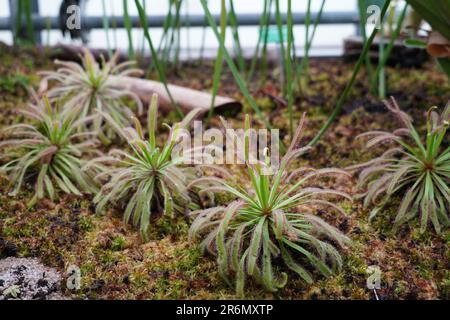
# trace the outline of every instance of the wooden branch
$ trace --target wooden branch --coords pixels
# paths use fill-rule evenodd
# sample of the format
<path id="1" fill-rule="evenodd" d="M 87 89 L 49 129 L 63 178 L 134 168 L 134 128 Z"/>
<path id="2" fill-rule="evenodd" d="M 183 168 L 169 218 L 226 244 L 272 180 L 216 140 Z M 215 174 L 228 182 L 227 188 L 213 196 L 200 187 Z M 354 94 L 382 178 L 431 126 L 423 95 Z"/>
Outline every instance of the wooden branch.
<path id="1" fill-rule="evenodd" d="M 158 94 L 161 108 L 166 111 L 175 109 L 164 86 L 161 82 L 131 77 L 118 79 L 113 76 L 110 79 L 114 87 L 118 89 L 126 89 L 136 94 L 145 103 L 149 103 L 153 93 Z M 206 92 L 199 91 L 175 85 L 168 85 L 171 94 L 175 102 L 179 105 L 183 112 L 187 113 L 196 108 L 202 109 L 202 115 L 208 114 L 212 100 L 212 95 Z M 84 53 L 84 47 L 71 45 L 61 44 L 51 47 L 50 56 L 54 59 L 75 61 L 80 62 L 80 58 Z M 214 112 L 219 113 L 223 111 L 233 109 L 237 111 L 242 109 L 241 103 L 231 98 L 216 96 L 214 106 Z M 89 49 L 96 60 L 100 60 L 101 56 L 107 58 L 108 54 L 106 50 L 102 49 Z M 119 53 L 118 62 L 126 61 L 128 58 L 125 53 Z M 47 85 L 42 83 L 41 87 L 46 89 Z"/>
<path id="2" fill-rule="evenodd" d="M 150 103 L 151 96 L 155 93 L 159 96 L 160 107 L 166 110 L 172 110 L 173 108 L 168 94 L 163 84 L 160 82 L 144 79 L 134 78 L 133 77 L 119 78 L 112 76 L 110 79 L 112 86 L 118 89 L 123 89 L 128 90 L 136 94 L 145 103 Z M 212 95 L 208 93 L 170 84 L 167 86 L 175 102 L 179 105 L 182 110 L 186 113 L 196 108 L 200 108 L 202 111 L 202 115 L 208 114 L 212 100 Z M 241 103 L 233 99 L 216 95 L 214 107 L 215 112 L 232 109 L 240 110 L 242 107 Z"/>

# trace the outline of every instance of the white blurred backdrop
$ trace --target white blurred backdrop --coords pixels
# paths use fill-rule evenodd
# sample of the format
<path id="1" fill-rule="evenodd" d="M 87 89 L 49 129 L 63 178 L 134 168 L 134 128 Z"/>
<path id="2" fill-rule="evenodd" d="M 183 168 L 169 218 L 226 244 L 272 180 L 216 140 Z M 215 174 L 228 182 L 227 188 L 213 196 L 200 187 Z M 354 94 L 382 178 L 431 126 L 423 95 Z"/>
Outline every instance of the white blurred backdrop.
<path id="1" fill-rule="evenodd" d="M 342 44 L 345 37 L 356 34 L 356 25 L 327 25 L 319 26 L 310 55 L 338 55 L 342 53 Z M 185 57 L 195 57 L 199 52 L 201 45 L 203 32 L 201 27 L 191 29 L 182 29 L 181 38 L 181 49 Z M 327 0 L 324 12 L 349 11 L 357 11 L 356 0 Z M 263 0 L 240 0 L 235 2 L 236 13 L 261 13 L 263 9 Z M 258 33 L 258 26 L 253 27 L 240 27 L 240 35 L 243 48 L 248 50 L 254 47 L 257 41 Z M 60 0 L 39 0 L 40 12 L 41 16 L 57 16 L 59 12 Z M 168 0 L 146 0 L 148 15 L 166 15 L 168 8 Z M 128 44 L 125 30 L 109 31 L 109 37 L 111 45 L 125 50 Z M 63 38 L 61 32 L 55 30 L 50 32 L 42 31 L 42 43 L 47 44 L 66 43 L 71 42 L 70 38 Z M 90 46 L 94 48 L 105 48 L 107 43 L 105 31 L 100 29 L 90 31 Z M 122 0 L 106 0 L 108 15 L 123 16 Z M 218 46 L 217 41 L 210 29 L 206 34 L 205 48 L 207 53 L 214 55 Z M 87 15 L 102 16 L 102 0 L 88 0 Z M 183 10 L 193 14 L 202 14 L 202 8 L 199 0 L 187 0 Z M 302 49 L 304 41 L 304 26 L 295 26 L 295 31 L 296 48 Z M 0 17 L 9 17 L 9 5 L 8 0 L 0 0 Z M 305 12 L 307 0 L 292 2 L 294 12 Z M 136 28 L 133 32 L 134 43 L 139 47 L 142 43 L 142 31 Z M 6 31 L 0 31 L 0 40 L 9 44 L 13 42 L 11 33 Z M 217 15 L 220 11 L 220 1 L 212 0 L 209 5 L 211 12 Z M 158 43 L 163 31 L 158 28 L 151 28 L 151 34 L 156 44 Z M 137 15 L 137 11 L 133 0 L 129 0 L 129 15 Z M 319 0 L 312 0 L 312 12 L 318 11 L 321 3 Z M 227 46 L 231 46 L 231 36 L 228 36 Z M 286 1 L 281 9 L 286 12 Z"/>

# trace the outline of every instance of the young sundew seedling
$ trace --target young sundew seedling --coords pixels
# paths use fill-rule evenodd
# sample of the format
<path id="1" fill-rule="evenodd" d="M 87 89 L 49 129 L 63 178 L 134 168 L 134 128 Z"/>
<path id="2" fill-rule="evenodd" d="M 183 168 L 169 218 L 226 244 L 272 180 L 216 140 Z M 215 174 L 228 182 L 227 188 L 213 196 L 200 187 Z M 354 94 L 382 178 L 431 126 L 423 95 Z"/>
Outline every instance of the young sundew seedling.
<path id="1" fill-rule="evenodd" d="M 95 180 L 102 181 L 109 178 L 93 201 L 97 204 L 96 212 L 101 213 L 107 204 L 120 205 L 124 208 L 124 222 L 128 224 L 131 220 L 135 226 L 140 226 L 141 237 L 146 241 L 150 222 L 151 215 L 156 216 L 160 213 L 172 216 L 178 213 L 184 213 L 193 204 L 187 186 L 195 177 L 195 172 L 190 168 L 182 165 L 182 158 L 172 158 L 172 152 L 180 137 L 181 129 L 186 128 L 198 114 L 200 110 L 194 110 L 186 116 L 184 120 L 170 128 L 170 135 L 162 148 L 158 147 L 156 143 L 157 117 L 157 96 L 154 95 L 148 111 L 148 139 L 145 139 L 141 125 L 138 120 L 134 118 L 135 128 L 123 128 L 107 113 L 102 114 L 108 122 L 129 144 L 131 152 L 119 150 L 111 150 L 108 156 L 91 160 L 84 169 L 99 172 Z"/>
<path id="2" fill-rule="evenodd" d="M 126 126 L 130 124 L 130 119 L 134 114 L 124 103 L 123 99 L 128 98 L 132 100 L 136 103 L 138 113 L 142 113 L 142 104 L 139 98 L 131 91 L 115 88 L 111 80 L 111 76 L 115 76 L 120 83 L 122 77 L 124 77 L 135 74 L 142 74 L 141 70 L 128 68 L 135 63 L 131 61 L 117 64 L 118 54 L 114 55 L 107 63 L 103 60 L 101 65 L 97 63 L 91 53 L 86 49 L 82 58 L 82 66 L 73 62 L 56 61 L 56 64 L 62 66 L 56 71 L 50 71 L 42 72 L 46 81 L 52 80 L 56 82 L 56 86 L 48 91 L 47 95 L 51 101 L 63 99 L 64 104 L 63 114 L 74 114 L 80 117 L 83 117 L 95 114 L 98 115 L 95 111 L 97 110 L 107 114 L 116 122 L 122 126 Z M 105 144 L 111 138 L 114 132 L 111 128 L 106 128 L 106 132 L 101 129 L 104 123 L 103 117 L 98 117 L 93 123 L 94 130 L 99 131 L 99 137 Z"/>
<path id="3" fill-rule="evenodd" d="M 251 184 L 251 188 L 221 178 L 205 177 L 196 180 L 189 185 L 202 187 L 201 192 L 227 192 L 235 196 L 237 200 L 224 207 L 218 207 L 194 211 L 190 214 L 195 218 L 190 229 L 190 239 L 202 238 L 201 247 L 216 255 L 220 273 L 228 283 L 234 278 L 237 294 L 243 296 L 246 277 L 251 277 L 268 291 L 275 292 L 286 285 L 288 277 L 283 268 L 290 269 L 309 283 L 313 282 L 312 276 L 305 266 L 305 262 L 324 275 L 331 275 L 335 269 L 341 268 L 342 260 L 340 255 L 333 245 L 324 239 L 328 238 L 343 246 L 349 244 L 350 240 L 336 229 L 315 215 L 314 211 L 319 207 L 330 208 L 345 214 L 345 212 L 328 198 L 337 196 L 351 200 L 351 196 L 339 191 L 307 186 L 311 180 L 336 174 L 349 176 L 347 172 L 337 169 L 323 169 L 301 168 L 291 171 L 289 169 L 295 159 L 308 151 L 309 147 L 298 148 L 303 133 L 304 117 L 297 129 L 291 145 L 274 175 L 264 175 L 263 169 L 269 165 L 268 154 L 264 163 L 259 162 L 253 166 L 249 160 L 249 134 L 250 122 L 247 115 L 244 142 L 246 167 Z M 282 262 L 284 266 L 275 265 L 275 260 Z"/>
<path id="4" fill-rule="evenodd" d="M 423 142 L 408 115 L 401 111 L 393 97 L 390 102 L 386 100 L 385 105 L 402 123 L 403 127 L 393 132 L 374 131 L 365 133 L 358 137 L 370 137 L 366 147 L 372 148 L 387 142 L 392 143 L 392 147 L 386 151 L 379 157 L 363 164 L 350 167 L 351 170 L 362 169 L 359 176 L 359 187 L 367 187 L 367 192 L 363 193 L 365 206 L 375 206 L 370 215 L 370 219 L 374 218 L 393 196 L 399 195 L 403 196 L 394 224 L 395 228 L 419 215 L 420 219 L 420 232 L 424 233 L 430 220 L 436 232 L 440 233 L 442 224 L 448 227 L 450 223 L 449 219 L 450 199 L 450 150 L 447 132 L 450 119 L 450 103 L 440 115 L 435 111 L 436 107 L 431 108 L 427 114 L 427 132 Z"/>
<path id="5" fill-rule="evenodd" d="M 10 126 L 1 130 L 0 134 L 8 139 L 0 142 L 0 148 L 5 151 L 0 159 L 14 159 L 4 165 L 1 170 L 9 175 L 10 185 L 13 189 L 10 193 L 11 196 L 16 196 L 20 190 L 25 180 L 35 181 L 35 194 L 29 203 L 30 207 L 47 194 L 53 201 L 57 194 L 56 186 L 66 193 L 80 195 L 84 192 L 93 193 L 97 191 L 88 177 L 82 172 L 81 168 L 85 163 L 81 156 L 99 156 L 97 150 L 99 142 L 95 137 L 97 133 L 91 132 L 78 133 L 78 129 L 92 121 L 92 117 L 88 117 L 76 119 L 74 116 L 62 115 L 53 110 L 46 96 L 35 106 L 30 104 L 27 108 L 18 111 L 33 122 L 29 124 L 23 123 Z"/>

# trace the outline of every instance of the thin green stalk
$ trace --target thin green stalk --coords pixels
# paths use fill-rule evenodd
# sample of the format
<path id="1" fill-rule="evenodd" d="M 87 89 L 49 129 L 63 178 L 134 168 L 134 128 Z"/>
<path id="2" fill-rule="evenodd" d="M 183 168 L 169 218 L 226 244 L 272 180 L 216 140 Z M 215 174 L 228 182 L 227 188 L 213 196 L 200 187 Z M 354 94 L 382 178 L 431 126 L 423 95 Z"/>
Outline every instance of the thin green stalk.
<path id="1" fill-rule="evenodd" d="M 387 24 L 389 29 L 388 30 L 388 34 L 390 37 L 393 33 L 394 32 L 393 27 L 395 21 L 396 5 L 390 6 L 389 13 L 386 20 L 387 20 Z"/>
<path id="2" fill-rule="evenodd" d="M 118 47 L 117 30 L 117 18 L 115 12 L 114 1 L 110 1 L 112 22 L 113 36 L 113 47 L 116 51 Z"/>
<path id="3" fill-rule="evenodd" d="M 241 72 L 244 72 L 245 68 L 245 62 L 244 60 L 242 48 L 239 35 L 239 27 L 237 19 L 237 17 L 234 6 L 234 0 L 229 0 L 230 9 L 229 14 L 229 18 L 232 29 L 232 31 L 234 42 L 235 54 L 239 68 Z"/>
<path id="4" fill-rule="evenodd" d="M 396 28 L 394 32 L 391 36 L 390 42 L 388 44 L 383 54 L 380 58 L 377 68 L 375 72 L 375 79 L 373 79 L 370 85 L 371 87 L 372 92 L 376 86 L 376 79 L 377 79 L 387 63 L 387 61 L 393 49 L 395 42 L 398 38 L 400 34 L 403 23 L 406 16 L 408 5 L 406 3 L 399 17 Z"/>
<path id="5" fill-rule="evenodd" d="M 123 0 L 124 20 L 125 27 L 127 32 L 128 42 L 128 53 L 131 60 L 135 60 L 136 59 L 135 54 L 133 43 L 132 34 L 132 25 L 128 10 L 128 0 Z"/>
<path id="6" fill-rule="evenodd" d="M 186 44 L 187 56 L 187 60 L 190 61 L 191 59 L 191 27 L 190 18 L 189 1 L 186 1 L 185 8 L 186 16 L 187 20 L 186 29 Z"/>
<path id="7" fill-rule="evenodd" d="M 293 77 L 295 77 L 295 69 L 296 69 L 295 65 L 297 65 L 296 61 L 297 53 L 297 49 L 295 43 L 296 39 L 295 41 L 294 28 L 295 27 L 293 24 L 291 31 L 290 29 L 292 41 L 292 57 L 293 61 L 294 75 Z"/>
<path id="8" fill-rule="evenodd" d="M 285 61 L 286 75 L 286 80 L 288 100 L 289 124 L 289 132 L 292 139 L 293 137 L 294 126 L 293 123 L 293 107 L 294 99 L 293 95 L 292 62 L 292 57 L 293 35 L 293 29 L 292 6 L 292 1 L 288 0 L 287 19 L 288 34 L 287 39 L 287 48 Z"/>
<path id="9" fill-rule="evenodd" d="M 163 33 L 158 48 L 159 55 L 165 46 L 167 41 L 168 33 L 169 29 L 172 24 L 172 8 L 174 3 L 173 0 L 169 0 L 169 5 L 168 12 L 165 19 L 164 20 L 163 29 Z"/>
<path id="10" fill-rule="evenodd" d="M 169 9 L 169 11 L 167 17 L 165 21 L 167 24 L 164 31 L 162 39 L 160 43 L 160 49 L 158 49 L 158 52 L 161 52 L 161 58 L 164 64 L 165 63 L 167 62 L 170 50 L 171 43 L 173 35 L 172 36 L 173 22 L 173 13 L 172 11 L 175 5 L 175 1 L 174 0 L 170 0 Z"/>
<path id="11" fill-rule="evenodd" d="M 358 0 L 358 4 L 360 20 L 360 30 L 364 44 L 367 40 L 366 23 L 367 19 L 366 8 L 365 3 L 366 5 L 366 0 Z M 371 63 L 370 56 L 366 54 L 365 59 L 365 65 L 369 83 L 373 83 L 374 80 L 372 64 Z"/>
<path id="12" fill-rule="evenodd" d="M 355 82 L 357 76 L 359 72 L 364 61 L 365 57 L 368 53 L 374 39 L 378 33 L 378 29 L 375 27 L 372 33 L 368 40 L 365 44 L 361 55 L 356 64 L 350 81 L 347 85 L 339 99 L 334 110 L 323 127 L 321 128 L 319 132 L 315 137 L 308 145 L 311 146 L 315 145 L 321 138 L 325 133 L 334 121 L 337 116 L 340 112 Z M 390 4 L 391 0 L 386 0 L 385 4 L 382 9 L 380 18 L 382 22 L 383 21 Z"/>
<path id="13" fill-rule="evenodd" d="M 23 0 L 18 0 L 17 12 L 16 19 L 15 34 L 14 41 L 16 44 L 20 42 L 21 41 L 17 41 L 20 40 L 22 31 L 22 26 L 23 8 Z"/>
<path id="14" fill-rule="evenodd" d="M 46 41 L 46 47 L 49 48 L 50 46 L 50 37 L 52 24 L 51 22 L 51 18 L 48 17 L 46 20 L 46 36 L 47 34 Z"/>
<path id="15" fill-rule="evenodd" d="M 176 13 L 172 16 L 171 20 L 173 20 L 172 24 L 170 25 L 168 31 L 168 35 L 170 31 L 170 35 L 169 40 L 170 41 L 166 42 L 166 46 L 164 51 L 163 58 L 162 58 L 164 63 L 168 64 L 171 58 L 171 54 L 173 51 L 174 44 L 175 46 L 177 42 L 177 34 L 179 37 L 178 30 L 179 32 L 180 16 L 181 1 L 174 0 L 172 1 L 175 12 Z M 175 51 L 175 61 L 176 59 L 176 54 L 177 54 Z M 176 47 L 175 50 L 176 51 Z"/>
<path id="16" fill-rule="evenodd" d="M 283 28 L 283 24 L 280 7 L 280 0 L 275 0 L 276 10 L 276 19 L 278 34 L 279 39 L 280 43 L 279 42 L 280 49 L 280 53 L 282 62 L 282 66 L 286 66 L 286 52 L 284 45 Z M 284 83 L 282 81 L 281 86 L 281 87 L 283 94 L 286 94 L 286 87 Z"/>
<path id="17" fill-rule="evenodd" d="M 170 41 L 167 43 L 163 59 L 168 66 L 171 61 L 176 70 L 178 64 L 179 58 L 180 39 L 181 21 L 180 16 L 181 18 L 181 12 L 182 0 L 175 0 L 173 1 L 175 13 L 172 25 L 169 27 L 170 37 Z"/>
<path id="18" fill-rule="evenodd" d="M 107 48 L 109 57 L 111 58 L 113 54 L 112 52 L 109 35 L 109 22 L 108 17 L 106 11 L 106 4 L 105 0 L 102 0 L 102 12 L 103 18 L 102 16 L 103 26 L 105 33 Z"/>
<path id="19" fill-rule="evenodd" d="M 312 32 L 310 37 L 306 43 L 305 48 L 305 56 L 309 57 L 310 49 L 311 49 L 314 38 L 323 13 L 326 0 L 322 0 L 321 6 L 318 12 L 318 14 L 314 22 L 314 24 Z M 297 79 L 301 80 L 301 78 L 304 73 L 305 68 L 308 62 L 308 60 L 304 59 L 303 58 L 297 68 Z M 300 83 L 302 81 L 299 81 L 299 85 Z"/>
<path id="20" fill-rule="evenodd" d="M 206 16 L 204 19 L 204 23 L 202 29 L 202 37 L 200 51 L 200 63 L 203 63 L 204 58 L 204 54 L 206 38 L 206 34 L 208 22 Z"/>
<path id="21" fill-rule="evenodd" d="M 223 50 L 219 47 L 218 53 L 216 58 L 214 71 L 213 82 L 212 97 L 211 106 L 208 115 L 208 119 L 210 119 L 213 113 L 215 101 L 220 83 L 220 79 L 222 71 L 223 65 Z M 226 36 L 227 20 L 227 13 L 225 0 L 221 0 L 221 6 L 220 29 L 220 43 L 225 43 Z"/>
<path id="22" fill-rule="evenodd" d="M 34 28 L 32 19 L 31 4 L 29 0 L 25 0 L 24 5 L 25 15 L 26 21 L 26 25 L 27 37 L 30 42 L 34 44 Z"/>
<path id="23" fill-rule="evenodd" d="M 139 15 L 140 20 L 144 31 L 144 34 L 151 50 L 152 57 L 153 63 L 154 63 L 158 73 L 160 81 L 162 82 L 169 97 L 176 110 L 181 119 L 183 117 L 183 113 L 178 105 L 175 101 L 170 91 L 167 83 L 167 79 L 165 75 L 165 70 L 161 64 L 159 58 L 152 41 L 150 35 L 149 31 L 147 18 L 144 10 L 142 6 L 139 2 L 139 0 L 135 0 L 135 2 Z"/>
<path id="24" fill-rule="evenodd" d="M 259 33 L 258 40 L 256 46 L 247 76 L 247 81 L 250 81 L 252 79 L 254 71 L 256 67 L 257 62 L 259 58 L 260 50 L 260 46 L 264 36 L 265 39 L 267 39 L 268 27 L 268 23 L 270 19 L 270 9 L 272 1 L 273 0 L 264 0 L 264 4 L 263 13 L 261 19 L 260 18 Z M 264 42 L 267 43 L 267 40 Z"/>
<path id="25" fill-rule="evenodd" d="M 167 34 L 167 39 L 165 45 L 164 52 L 162 57 L 163 61 L 166 65 L 166 66 L 169 64 L 171 53 L 173 49 L 172 49 L 175 42 L 177 20 L 176 14 L 177 15 L 178 10 L 177 9 L 178 4 L 177 0 L 172 0 L 171 10 L 175 10 L 173 12 L 170 20 L 171 24 L 169 26 Z"/>
<path id="26" fill-rule="evenodd" d="M 206 16 L 213 31 L 215 35 L 217 40 L 219 41 L 220 47 L 223 52 L 224 57 L 242 93 L 249 103 L 254 110 L 259 119 L 265 124 L 268 129 L 271 129 L 272 127 L 263 114 L 255 101 L 251 95 L 236 66 L 232 58 L 228 52 L 224 44 L 221 40 L 220 34 L 214 18 L 210 12 L 207 5 L 206 0 L 200 0 L 204 11 Z M 280 149 L 285 148 L 281 142 Z"/>
<path id="27" fill-rule="evenodd" d="M 269 9 L 266 23 L 265 27 L 265 31 L 263 44 L 261 62 L 261 68 L 260 85 L 264 87 L 267 78 L 268 70 L 267 48 L 268 46 L 268 37 L 269 33 L 268 32 L 270 24 L 272 13 L 271 9 L 273 4 L 274 0 L 270 0 L 269 3 Z"/>
<path id="28" fill-rule="evenodd" d="M 381 100 L 385 99 L 386 95 L 385 71 L 385 66 L 383 65 L 382 65 L 378 74 L 378 83 L 379 81 L 378 90 L 378 95 L 380 100 Z M 384 33 L 384 28 L 382 27 L 380 31 L 379 53 L 380 60 L 380 62 L 383 56 L 384 58 L 385 51 L 384 38 L 385 40 Z"/>
<path id="29" fill-rule="evenodd" d="M 181 40 L 181 10 L 182 0 L 179 0 L 179 4 L 177 13 L 176 18 L 176 40 L 175 55 L 175 59 L 174 64 L 175 68 L 178 68 L 180 59 L 179 58 L 180 54 Z"/>
<path id="30" fill-rule="evenodd" d="M 305 77 L 303 78 L 307 79 L 309 66 L 309 52 L 308 48 L 311 20 L 311 0 L 308 0 L 305 21 L 305 37 L 304 56 L 302 60 L 306 61 L 304 65 Z"/>
<path id="31" fill-rule="evenodd" d="M 169 1 L 169 5 L 168 12 L 164 21 L 163 29 L 163 33 L 157 49 L 158 57 L 161 57 L 162 61 L 160 62 L 165 66 L 166 64 L 166 60 L 165 60 L 167 55 L 169 43 L 169 31 L 171 30 L 173 14 L 172 13 L 172 9 L 175 3 L 175 0 L 167 0 Z M 147 72 L 148 74 L 153 70 L 154 64 L 150 64 Z M 144 7 L 143 6 L 144 10 L 144 11 L 146 15 L 146 8 Z M 145 32 L 144 34 L 144 40 L 145 38 Z"/>
<path id="32" fill-rule="evenodd" d="M 143 58 L 145 54 L 145 44 L 146 40 L 143 31 L 142 34 L 142 40 L 140 50 L 140 56 Z M 147 16 L 147 4 L 146 0 L 142 0 L 143 5 L 143 9 L 146 16 Z"/>

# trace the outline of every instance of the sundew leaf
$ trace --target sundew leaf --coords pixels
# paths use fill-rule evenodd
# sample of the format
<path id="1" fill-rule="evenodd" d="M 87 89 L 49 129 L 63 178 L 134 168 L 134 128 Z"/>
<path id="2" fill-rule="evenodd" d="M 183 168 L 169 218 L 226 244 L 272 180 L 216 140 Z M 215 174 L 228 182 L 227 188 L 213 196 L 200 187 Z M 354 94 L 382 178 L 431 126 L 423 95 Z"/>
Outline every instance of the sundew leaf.
<path id="1" fill-rule="evenodd" d="M 251 238 L 249 255 L 247 265 L 247 272 L 249 275 L 253 275 L 255 271 L 256 262 L 257 262 L 261 248 L 262 242 L 261 244 L 262 237 L 263 227 L 265 223 L 265 219 L 263 216 L 259 221 L 252 234 L 252 238 Z"/>
<path id="2" fill-rule="evenodd" d="M 226 278 L 228 271 L 228 255 L 226 246 L 225 241 L 225 234 L 229 224 L 233 216 L 236 212 L 238 208 L 242 205 L 240 202 L 235 202 L 229 206 L 225 212 L 224 217 L 219 226 L 216 241 L 217 248 L 218 254 L 218 258 L 219 270 L 224 278 Z"/>
<path id="3" fill-rule="evenodd" d="M 4 129 L 3 133 L 6 140 L 0 143 L 0 148 L 9 147 L 4 154 L 13 159 L 2 168 L 10 173 L 10 186 L 14 188 L 10 195 L 17 195 L 23 184 L 25 176 L 30 176 L 34 181 L 34 195 L 27 205 L 31 206 L 48 195 L 53 201 L 57 196 L 59 191 L 80 195 L 84 192 L 91 193 L 96 191 L 94 184 L 90 179 L 81 172 L 84 160 L 79 159 L 87 154 L 94 154 L 97 142 L 93 134 L 77 134 L 73 117 L 59 114 L 53 111 L 50 100 L 45 97 L 36 101 L 37 106 L 31 104 L 21 111 L 25 117 L 33 121 L 28 124 L 13 125 Z"/>
<path id="4" fill-rule="evenodd" d="M 231 243 L 231 260 L 232 266 L 234 271 L 238 271 L 240 267 L 240 253 L 242 244 L 242 240 L 243 234 L 247 228 L 251 225 L 251 222 L 246 222 L 248 223 L 243 224 L 237 228 L 237 229 L 234 233 Z"/>
<path id="5" fill-rule="evenodd" d="M 173 218 L 178 214 L 185 214 L 190 206 L 194 206 L 189 189 L 195 177 L 189 170 L 181 165 L 177 159 L 172 159 L 171 154 L 177 139 L 178 130 L 192 121 L 198 113 L 198 110 L 194 110 L 183 119 L 180 123 L 176 123 L 173 127 L 168 126 L 171 132 L 170 136 L 161 147 L 156 145 L 157 115 L 157 96 L 154 95 L 148 111 L 147 126 L 149 131 L 148 140 L 145 139 L 142 126 L 137 118 L 133 118 L 135 129 L 130 127 L 125 128 L 114 120 L 109 114 L 103 114 L 107 122 L 121 135 L 126 138 L 130 148 L 126 151 L 122 150 L 111 150 L 108 158 L 103 156 L 88 163 L 88 167 L 93 167 L 96 172 L 96 179 L 104 183 L 94 200 L 100 213 L 107 203 L 114 205 L 119 204 L 125 208 L 124 215 L 124 223 L 132 222 L 134 226 L 138 227 L 143 240 L 147 241 L 148 231 L 150 224 L 152 212 L 156 210 Z"/>
<path id="6" fill-rule="evenodd" d="M 282 258 L 288 268 L 295 272 L 304 280 L 309 284 L 313 284 L 313 280 L 311 276 L 308 271 L 305 270 L 300 264 L 296 263 L 290 254 L 286 249 L 283 244 L 280 244 Z"/>
<path id="7" fill-rule="evenodd" d="M 148 121 L 147 119 L 148 124 L 149 140 L 150 146 L 152 149 L 156 148 L 156 128 L 157 124 L 158 102 L 158 95 L 154 94 L 151 101 L 148 112 Z"/>
<path id="8" fill-rule="evenodd" d="M 324 242 L 323 237 L 335 240 L 337 245 L 343 246 L 350 245 L 350 240 L 318 217 L 309 215 L 307 209 L 304 213 L 300 208 L 311 206 L 317 206 L 334 209 L 338 212 L 346 212 L 331 202 L 320 198 L 326 196 L 350 197 L 344 193 L 331 189 L 325 189 L 295 186 L 294 190 L 287 179 L 289 164 L 295 156 L 302 154 L 303 150 L 290 148 L 290 152 L 281 160 L 282 164 L 276 176 L 272 178 L 264 175 L 261 169 L 262 163 L 253 165 L 246 161 L 247 179 L 250 185 L 244 185 L 235 180 L 232 185 L 222 177 L 205 177 L 197 179 L 187 187 L 198 187 L 200 195 L 206 192 L 227 192 L 237 199 L 225 208 L 221 207 L 195 211 L 196 216 L 189 233 L 190 239 L 197 237 L 202 239 L 201 246 L 217 256 L 217 261 L 222 278 L 229 284 L 234 278 L 237 295 L 243 297 L 246 278 L 250 278 L 270 292 L 276 292 L 288 283 L 286 268 L 295 271 L 308 282 L 312 282 L 312 278 L 302 264 L 306 262 L 326 276 L 342 266 L 342 260 L 336 249 L 330 244 Z M 336 169 L 323 169 L 316 172 L 317 179 L 343 172 Z M 245 116 L 244 126 L 246 133 L 250 128 L 250 118 Z M 296 145 L 302 134 L 298 132 L 292 144 Z M 242 204 L 238 208 L 233 204 L 237 201 Z M 297 206 L 301 211 L 288 210 Z M 244 138 L 244 148 L 250 148 Z M 300 131 L 303 126 L 304 121 L 300 122 Z M 276 261 L 285 262 L 280 265 Z M 231 178 L 225 173 L 224 177 Z"/>
<path id="9" fill-rule="evenodd" d="M 427 131 L 425 136 L 422 140 L 420 135 L 405 113 L 401 111 L 393 98 L 387 105 L 389 110 L 394 113 L 405 126 L 393 143 L 398 145 L 394 150 L 400 146 L 399 157 L 387 157 L 387 152 L 381 156 L 353 168 L 360 171 L 358 188 L 368 188 L 364 195 L 364 206 L 375 204 L 369 218 L 373 219 L 384 206 L 390 201 L 393 196 L 404 194 L 394 224 L 394 229 L 397 230 L 400 225 L 416 217 L 420 223 L 420 232 L 424 233 L 430 222 L 430 220 L 436 233 L 440 233 L 442 229 L 441 223 L 446 225 L 449 218 L 449 212 L 443 203 L 442 195 L 449 201 L 449 190 L 446 178 L 450 170 L 443 170 L 443 166 L 450 158 L 448 156 L 450 149 L 441 150 L 441 144 L 447 133 L 445 122 L 446 110 L 439 116 L 435 111 L 435 106 L 429 110 L 426 117 Z M 381 137 L 390 135 L 390 133 L 376 132 L 375 136 Z M 381 204 L 376 203 L 378 198 L 384 195 Z M 365 135 L 371 137 L 374 133 Z M 393 132 L 398 135 L 399 130 Z M 377 144 L 371 144 L 372 148 Z"/>

